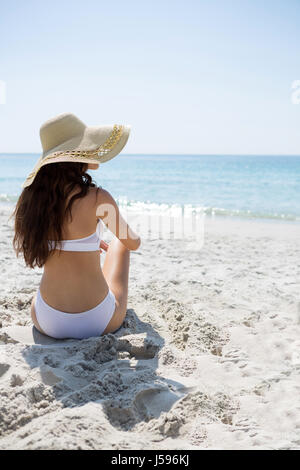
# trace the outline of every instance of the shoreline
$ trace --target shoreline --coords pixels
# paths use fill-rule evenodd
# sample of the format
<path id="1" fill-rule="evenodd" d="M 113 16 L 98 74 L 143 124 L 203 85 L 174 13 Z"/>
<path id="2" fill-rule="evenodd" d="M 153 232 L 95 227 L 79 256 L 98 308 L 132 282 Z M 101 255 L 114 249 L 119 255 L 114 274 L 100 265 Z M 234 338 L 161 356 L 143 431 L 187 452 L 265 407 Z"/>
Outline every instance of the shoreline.
<path id="1" fill-rule="evenodd" d="M 251 217 L 243 217 L 235 215 L 225 215 L 217 214 L 213 215 L 204 213 L 199 215 L 204 215 L 206 222 L 211 226 L 214 222 L 218 225 L 222 223 L 236 225 L 244 223 L 249 225 L 249 227 L 257 223 L 260 227 L 264 226 L 267 231 L 269 226 L 280 225 L 289 227 L 293 230 L 300 230 L 300 218 L 293 220 L 281 218 L 277 218 Z M 16 202 L 6 201 L 0 201 L 0 215 L 8 214 L 12 212 Z M 164 212 L 155 212 L 143 213 L 137 209 L 133 211 L 125 211 L 127 218 L 133 218 L 134 216 L 141 215 L 146 217 L 151 216 L 159 215 L 164 216 Z M 120 205 L 119 205 L 120 209 L 125 209 Z M 167 216 L 170 217 L 169 213 Z"/>
<path id="2" fill-rule="evenodd" d="M 225 209 L 204 207 L 186 203 L 179 204 L 161 203 L 137 201 L 130 201 L 121 197 L 116 199 L 120 209 L 126 216 L 137 215 L 153 216 L 157 215 L 169 217 L 173 217 L 179 214 L 184 218 L 188 218 L 192 216 L 204 217 L 208 220 L 214 220 L 235 221 L 239 222 L 243 221 L 250 222 L 250 221 L 267 224 L 286 224 L 300 226 L 300 215 L 291 214 L 279 217 L 275 215 L 270 214 L 266 216 L 251 214 L 250 211 L 241 211 L 230 209 Z M 8 211 L 14 207 L 17 201 L 17 196 L 15 201 L 5 199 L 1 200 L 4 195 L 0 195 L 0 211 Z"/>

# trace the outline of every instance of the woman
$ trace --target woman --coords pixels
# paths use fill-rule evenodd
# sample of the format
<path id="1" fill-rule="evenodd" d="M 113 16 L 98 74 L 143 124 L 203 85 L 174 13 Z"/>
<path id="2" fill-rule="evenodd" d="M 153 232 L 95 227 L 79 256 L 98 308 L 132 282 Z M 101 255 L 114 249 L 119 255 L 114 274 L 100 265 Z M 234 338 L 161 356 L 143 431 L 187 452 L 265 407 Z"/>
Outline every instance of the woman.
<path id="1" fill-rule="evenodd" d="M 66 113 L 47 121 L 39 130 L 44 153 L 23 185 L 23 190 L 14 210 L 15 224 L 15 234 L 13 242 L 17 255 L 23 254 L 26 265 L 32 268 L 36 266 L 45 267 L 37 293 L 32 300 L 31 314 L 34 325 L 40 332 L 55 338 L 84 338 L 114 332 L 122 325 L 126 313 L 127 303 L 130 250 L 136 250 L 140 244 L 140 239 L 130 228 L 120 214 L 116 202 L 108 192 L 94 184 L 90 175 L 85 172 L 89 169 L 97 169 L 99 165 L 117 155 L 127 142 L 130 130 L 129 126 L 98 126 L 88 127 L 73 114 Z M 112 231 L 116 238 L 108 246 L 101 240 L 102 222 Z M 101 248 L 108 250 L 101 270 L 100 257 Z"/>

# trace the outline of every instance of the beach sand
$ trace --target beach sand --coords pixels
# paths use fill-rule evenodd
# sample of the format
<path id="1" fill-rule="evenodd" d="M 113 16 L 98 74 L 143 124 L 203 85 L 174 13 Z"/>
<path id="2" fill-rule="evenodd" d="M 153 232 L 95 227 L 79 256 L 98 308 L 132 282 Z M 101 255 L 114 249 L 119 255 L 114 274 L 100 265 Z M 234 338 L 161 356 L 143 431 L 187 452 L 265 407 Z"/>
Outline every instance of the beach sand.
<path id="1" fill-rule="evenodd" d="M 39 283 L 42 270 L 25 268 L 22 258 L 17 259 L 12 248 L 12 223 L 7 220 L 9 212 L 3 207 L 0 212 L 1 277 L 0 282 L 0 449 L 300 449 L 300 309 L 299 304 L 300 248 L 299 225 L 215 219 L 205 220 L 203 247 L 192 239 L 180 240 L 144 239 L 140 250 L 132 254 L 128 310 L 124 324 L 117 334 L 83 340 L 55 341 L 43 336 L 33 329 L 29 313 L 30 303 Z"/>

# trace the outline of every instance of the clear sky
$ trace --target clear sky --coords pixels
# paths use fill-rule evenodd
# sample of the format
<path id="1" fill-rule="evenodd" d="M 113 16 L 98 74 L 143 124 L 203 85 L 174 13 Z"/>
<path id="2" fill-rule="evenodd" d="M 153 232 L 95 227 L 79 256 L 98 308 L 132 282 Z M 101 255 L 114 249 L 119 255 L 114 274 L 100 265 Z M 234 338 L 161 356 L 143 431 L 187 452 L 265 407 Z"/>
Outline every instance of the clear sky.
<path id="1" fill-rule="evenodd" d="M 0 104 L 0 152 L 40 152 L 39 127 L 44 121 L 62 112 L 73 112 L 89 125 L 127 123 L 132 125 L 132 134 L 125 153 L 300 154 L 300 105 L 291 104 L 292 83 L 300 78 L 300 0 L 106 0 L 12 0 L 0 2 L 0 79 L 6 83 L 6 104 Z"/>

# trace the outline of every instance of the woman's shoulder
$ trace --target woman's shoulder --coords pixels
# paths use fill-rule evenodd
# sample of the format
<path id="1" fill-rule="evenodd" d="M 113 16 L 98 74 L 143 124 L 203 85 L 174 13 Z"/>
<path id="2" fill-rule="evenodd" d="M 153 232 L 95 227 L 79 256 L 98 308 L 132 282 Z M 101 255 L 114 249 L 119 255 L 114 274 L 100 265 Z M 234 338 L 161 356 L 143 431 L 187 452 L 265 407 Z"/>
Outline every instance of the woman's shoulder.
<path id="1" fill-rule="evenodd" d="M 112 204 L 116 204 L 116 202 L 115 200 L 108 190 L 107 190 L 101 186 L 96 187 L 98 188 L 94 188 L 94 192 L 96 196 L 96 201 L 97 205 L 102 204 L 108 204 L 108 203 Z"/>
<path id="2" fill-rule="evenodd" d="M 109 191 L 102 187 L 98 187 L 98 190 L 96 196 L 96 202 L 95 206 L 96 210 L 96 214 L 97 218 L 103 218 L 107 213 L 111 213 L 116 214 L 119 210 L 118 205 L 114 198 L 110 193 Z"/>

